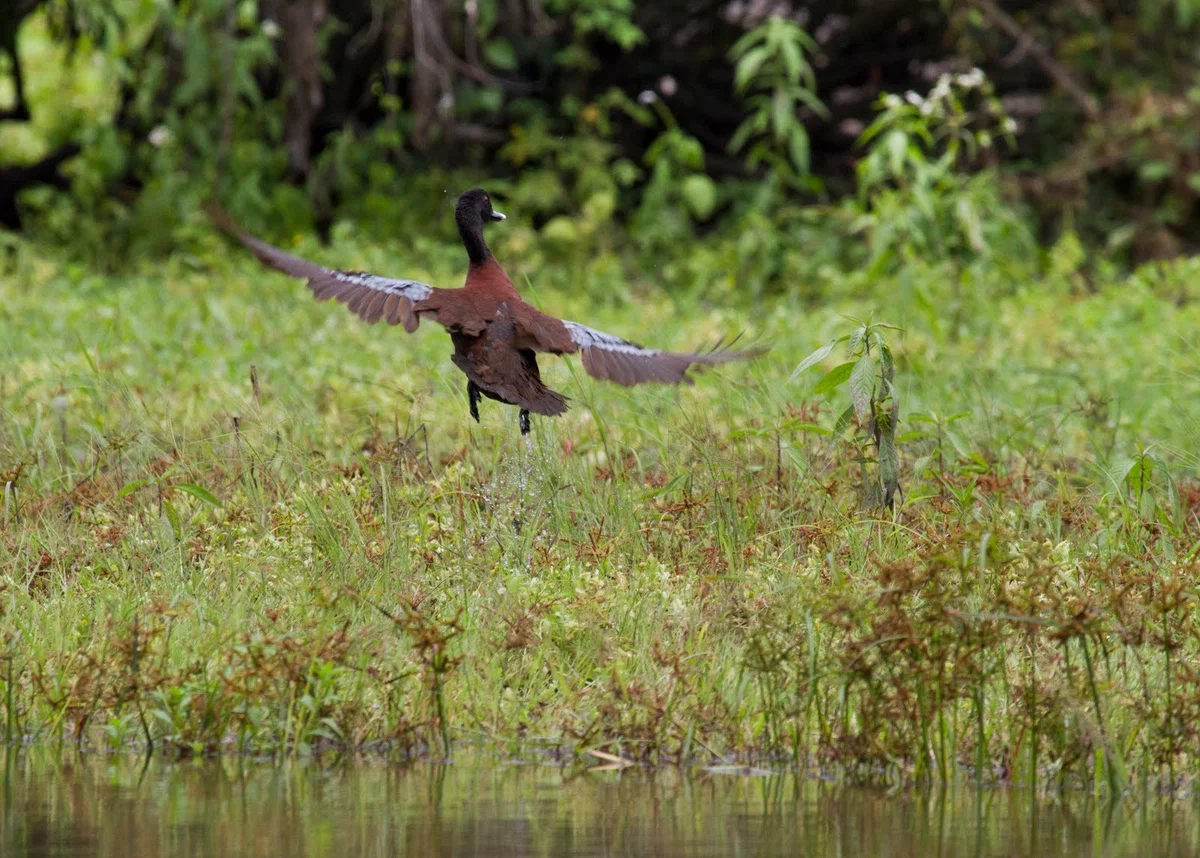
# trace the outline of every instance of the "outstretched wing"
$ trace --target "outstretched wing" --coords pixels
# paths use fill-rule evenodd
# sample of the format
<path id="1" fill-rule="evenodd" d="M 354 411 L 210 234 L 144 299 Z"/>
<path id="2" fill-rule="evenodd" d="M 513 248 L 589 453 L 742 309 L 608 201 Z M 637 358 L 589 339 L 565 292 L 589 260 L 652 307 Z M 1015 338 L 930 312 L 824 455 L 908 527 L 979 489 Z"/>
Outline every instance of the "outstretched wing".
<path id="1" fill-rule="evenodd" d="M 766 351 L 766 346 L 736 352 L 719 345 L 708 352 L 671 352 L 645 348 L 617 336 L 596 330 L 575 322 L 563 322 L 581 355 L 584 368 L 593 377 L 629 386 L 647 382 L 692 384 L 693 380 L 686 373 L 692 365 L 711 365 L 754 357 Z"/>
<path id="2" fill-rule="evenodd" d="M 417 329 L 419 322 L 418 312 L 423 309 L 420 304 L 436 292 L 435 287 L 413 280 L 387 278 L 369 273 L 330 269 L 288 253 L 245 232 L 223 210 L 212 204 L 207 204 L 204 209 L 217 226 L 240 241 L 264 264 L 281 272 L 307 281 L 307 287 L 318 300 L 336 299 L 369 324 L 384 320 L 393 325 L 400 323 L 409 334 Z"/>

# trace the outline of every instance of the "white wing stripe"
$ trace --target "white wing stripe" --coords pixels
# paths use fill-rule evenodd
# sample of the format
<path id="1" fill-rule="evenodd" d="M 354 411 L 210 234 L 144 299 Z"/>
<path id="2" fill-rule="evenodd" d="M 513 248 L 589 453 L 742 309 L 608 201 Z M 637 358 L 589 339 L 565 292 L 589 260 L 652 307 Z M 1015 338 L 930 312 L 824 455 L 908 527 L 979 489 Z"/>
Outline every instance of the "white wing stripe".
<path id="1" fill-rule="evenodd" d="M 596 348 L 619 353 L 649 357 L 660 354 L 659 350 L 647 349 L 616 336 L 602 332 L 574 322 L 566 321 L 564 323 L 574 342 L 583 349 L 590 348 Z"/>
<path id="2" fill-rule="evenodd" d="M 389 294 L 398 294 L 414 301 L 420 301 L 430 296 L 434 290 L 431 286 L 417 281 L 393 279 L 377 275 L 359 272 L 349 272 L 327 269 L 329 275 L 339 281 L 368 288 L 372 290 Z"/>

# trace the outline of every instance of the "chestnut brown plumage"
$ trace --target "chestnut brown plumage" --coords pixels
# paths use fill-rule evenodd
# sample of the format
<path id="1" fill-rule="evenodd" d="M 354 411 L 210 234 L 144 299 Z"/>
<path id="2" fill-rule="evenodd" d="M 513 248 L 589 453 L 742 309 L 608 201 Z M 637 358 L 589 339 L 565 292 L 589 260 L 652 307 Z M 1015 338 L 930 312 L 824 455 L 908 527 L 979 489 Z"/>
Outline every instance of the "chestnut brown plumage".
<path id="1" fill-rule="evenodd" d="M 438 322 L 450 333 L 455 349 L 451 360 L 467 376 L 470 415 L 478 420 L 477 405 L 481 396 L 519 407 L 522 434 L 529 432 L 528 412 L 552 417 L 567 411 L 567 399 L 541 382 L 536 353 L 560 355 L 580 353 L 585 370 L 595 378 L 630 386 L 647 382 L 692 384 L 688 371 L 692 365 L 711 365 L 752 357 L 766 350 L 762 347 L 736 351 L 727 346 L 701 352 L 670 352 L 647 348 L 578 323 L 560 320 L 540 311 L 523 301 L 483 240 L 484 223 L 505 219 L 481 188 L 464 192 L 456 203 L 456 222 L 470 261 L 464 287 L 450 290 L 411 280 L 390 278 L 363 272 L 330 269 L 292 255 L 245 232 L 222 210 L 211 203 L 205 209 L 216 225 L 240 241 L 265 265 L 305 281 L 317 300 L 336 299 L 370 325 L 383 320 L 414 333 L 423 316 Z"/>

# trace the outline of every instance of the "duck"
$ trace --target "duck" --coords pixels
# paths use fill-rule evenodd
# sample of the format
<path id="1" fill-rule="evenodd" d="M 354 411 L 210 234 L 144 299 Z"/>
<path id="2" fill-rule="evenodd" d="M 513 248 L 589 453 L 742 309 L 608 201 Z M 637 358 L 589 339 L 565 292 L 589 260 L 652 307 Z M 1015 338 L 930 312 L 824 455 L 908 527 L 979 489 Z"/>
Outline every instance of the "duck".
<path id="1" fill-rule="evenodd" d="M 396 278 L 360 271 L 332 269 L 288 253 L 246 232 L 214 202 L 204 208 L 216 226 L 242 244 L 265 266 L 303 281 L 316 300 L 334 299 L 369 325 L 382 321 L 414 334 L 423 318 L 437 322 L 449 333 L 453 345 L 452 362 L 466 376 L 469 414 L 478 423 L 481 398 L 517 407 L 521 435 L 529 434 L 531 413 L 551 418 L 567 412 L 569 398 L 545 385 L 539 370 L 538 355 L 580 355 L 584 370 L 594 378 L 627 386 L 645 383 L 693 384 L 689 369 L 752 358 L 766 351 L 765 346 L 734 351 L 729 343 L 705 351 L 678 352 L 649 348 L 615 335 L 546 314 L 523 300 L 484 240 L 484 227 L 507 219 L 481 187 L 462 192 L 455 204 L 455 222 L 469 261 L 465 281 L 461 288 L 445 288 L 410 279 Z"/>

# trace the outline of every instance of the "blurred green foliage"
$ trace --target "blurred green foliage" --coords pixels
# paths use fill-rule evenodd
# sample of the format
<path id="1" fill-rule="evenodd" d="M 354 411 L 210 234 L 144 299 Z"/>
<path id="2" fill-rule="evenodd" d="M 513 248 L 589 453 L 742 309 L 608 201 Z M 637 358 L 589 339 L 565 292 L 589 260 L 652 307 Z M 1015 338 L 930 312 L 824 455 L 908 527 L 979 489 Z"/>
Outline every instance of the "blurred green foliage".
<path id="1" fill-rule="evenodd" d="M 66 141 L 83 150 L 69 166 L 70 193 L 33 188 L 18 197 L 31 234 L 97 266 L 120 270 L 132 256 L 168 254 L 196 237 L 199 201 L 219 197 L 251 228 L 277 237 L 316 228 L 326 239 L 335 220 L 347 217 L 382 237 L 438 221 L 447 195 L 485 181 L 531 229 L 540 254 L 574 264 L 613 250 L 628 265 L 655 268 L 666 287 L 818 296 L 862 266 L 875 275 L 912 261 L 945 268 L 954 293 L 946 324 L 961 330 L 988 265 L 1011 285 L 1040 271 L 1036 245 L 1075 239 L 1122 265 L 1187 253 L 1200 221 L 1200 54 L 1195 0 L 1028 4 L 929 0 L 884 10 L 869 2 L 795 4 L 791 18 L 704 0 L 647 4 L 624 0 L 468 0 L 114 0 L 6 0 L 8 31 L 15 34 L 31 120 L 0 122 L 0 163 L 26 163 Z M 15 65 L 0 46 L 0 114 L 15 97 Z M 1094 264 L 1090 252 L 1078 274 L 1089 283 Z"/>

